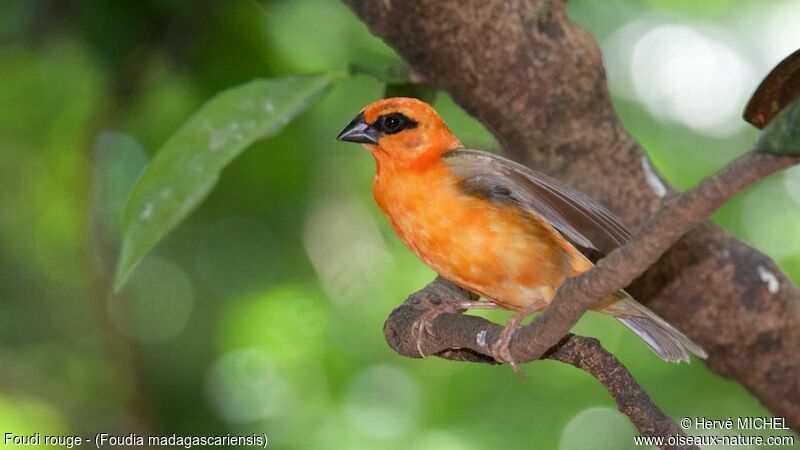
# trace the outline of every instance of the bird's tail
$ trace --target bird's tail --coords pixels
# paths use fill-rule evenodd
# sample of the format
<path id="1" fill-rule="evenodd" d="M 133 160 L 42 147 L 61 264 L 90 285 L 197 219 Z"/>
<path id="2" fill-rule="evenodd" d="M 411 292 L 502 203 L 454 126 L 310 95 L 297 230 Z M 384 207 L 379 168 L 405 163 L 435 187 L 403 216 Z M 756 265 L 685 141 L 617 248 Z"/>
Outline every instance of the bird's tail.
<path id="1" fill-rule="evenodd" d="M 623 290 L 614 295 L 620 300 L 601 311 L 611 313 L 623 324 L 638 336 L 657 354 L 667 362 L 689 362 L 688 350 L 703 359 L 707 359 L 707 353 L 697 344 L 645 306 L 639 303 Z"/>

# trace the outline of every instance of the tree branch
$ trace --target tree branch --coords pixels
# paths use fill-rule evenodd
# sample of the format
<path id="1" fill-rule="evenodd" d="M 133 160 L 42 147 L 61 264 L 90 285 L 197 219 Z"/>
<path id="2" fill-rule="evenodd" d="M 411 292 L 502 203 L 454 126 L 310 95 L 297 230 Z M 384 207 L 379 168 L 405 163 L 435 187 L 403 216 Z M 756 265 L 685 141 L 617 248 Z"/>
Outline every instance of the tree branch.
<path id="1" fill-rule="evenodd" d="M 386 0 L 379 2 L 344 0 L 373 31 L 399 52 L 419 75 L 435 86 L 449 92 L 458 103 L 488 127 L 511 157 L 580 189 L 611 208 L 630 225 L 639 226 L 661 205 L 663 192 L 652 188 L 653 180 L 660 181 L 638 144 L 624 131 L 609 101 L 600 52 L 589 34 L 569 21 L 563 0 L 452 1 Z M 708 223 L 703 223 L 683 238 L 627 290 L 690 336 L 710 353 L 709 366 L 718 373 L 741 382 L 771 410 L 796 426 L 800 423 L 800 311 L 800 293 L 767 257 Z M 762 273 L 770 274 L 770 282 L 764 282 Z"/>

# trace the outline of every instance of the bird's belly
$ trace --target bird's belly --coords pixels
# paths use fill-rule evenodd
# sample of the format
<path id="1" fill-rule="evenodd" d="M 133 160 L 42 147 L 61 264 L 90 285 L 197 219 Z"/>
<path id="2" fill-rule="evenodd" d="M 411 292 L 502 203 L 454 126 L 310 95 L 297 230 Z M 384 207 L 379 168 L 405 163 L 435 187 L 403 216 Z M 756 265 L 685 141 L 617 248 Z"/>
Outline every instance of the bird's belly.
<path id="1" fill-rule="evenodd" d="M 440 199 L 429 197 L 423 202 L 408 206 L 405 211 L 396 210 L 389 215 L 393 226 L 403 241 L 424 261 L 442 276 L 507 308 L 518 310 L 538 301 L 544 306 L 553 298 L 555 291 L 571 272 L 569 258 L 552 236 L 552 231 L 521 215 L 519 211 L 490 204 L 479 199 L 460 197 L 456 199 Z"/>

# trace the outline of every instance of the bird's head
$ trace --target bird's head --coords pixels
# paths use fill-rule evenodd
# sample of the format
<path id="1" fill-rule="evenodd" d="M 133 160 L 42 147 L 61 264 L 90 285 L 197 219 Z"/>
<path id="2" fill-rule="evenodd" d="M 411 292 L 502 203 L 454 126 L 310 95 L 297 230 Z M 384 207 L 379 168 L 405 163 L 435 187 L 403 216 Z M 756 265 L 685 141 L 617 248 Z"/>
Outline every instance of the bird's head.
<path id="1" fill-rule="evenodd" d="M 369 105 L 360 112 L 345 128 L 338 136 L 337 140 L 361 143 L 372 153 L 379 162 L 385 161 L 405 165 L 413 165 L 440 155 L 447 151 L 461 146 L 460 142 L 452 134 L 444 122 L 430 105 L 417 99 L 400 97 L 380 100 Z"/>

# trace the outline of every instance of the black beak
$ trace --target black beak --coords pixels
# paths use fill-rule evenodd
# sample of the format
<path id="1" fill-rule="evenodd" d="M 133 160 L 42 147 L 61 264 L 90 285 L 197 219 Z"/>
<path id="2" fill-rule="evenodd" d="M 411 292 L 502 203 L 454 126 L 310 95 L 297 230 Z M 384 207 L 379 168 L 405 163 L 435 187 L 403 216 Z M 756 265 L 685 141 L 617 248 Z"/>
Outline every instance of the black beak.
<path id="1" fill-rule="evenodd" d="M 353 119 L 340 133 L 337 137 L 337 140 L 365 144 L 378 144 L 378 131 L 374 128 L 365 122 L 363 111 Z"/>

